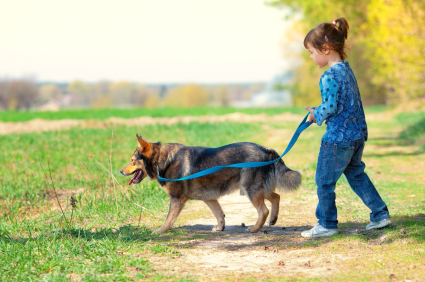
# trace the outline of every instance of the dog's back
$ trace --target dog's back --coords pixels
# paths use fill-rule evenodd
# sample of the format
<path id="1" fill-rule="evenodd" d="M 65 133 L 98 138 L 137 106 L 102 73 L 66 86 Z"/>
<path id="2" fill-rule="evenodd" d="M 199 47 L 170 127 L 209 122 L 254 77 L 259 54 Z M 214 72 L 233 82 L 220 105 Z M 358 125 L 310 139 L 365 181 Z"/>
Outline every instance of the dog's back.
<path id="1" fill-rule="evenodd" d="M 301 182 L 301 175 L 297 172 L 290 169 L 284 164 L 283 160 L 279 160 L 272 164 L 267 166 L 252 168 L 226 168 L 212 174 L 181 182 L 160 183 L 170 187 L 175 186 L 179 189 L 184 188 L 185 194 L 189 195 L 196 194 L 196 198 L 202 200 L 209 200 L 216 199 L 223 195 L 231 193 L 238 189 L 242 189 L 245 194 L 256 193 L 262 191 L 266 194 L 269 194 L 277 188 L 282 191 L 291 191 L 297 189 Z M 228 165 L 236 163 L 255 162 L 264 162 L 277 159 L 279 156 L 275 150 L 269 149 L 254 143 L 240 142 L 216 148 L 196 147 L 188 147 L 180 145 L 181 147 L 175 154 L 172 161 L 166 169 L 164 166 L 165 173 L 163 177 L 175 179 L 190 175 L 209 168 L 217 166 Z"/>

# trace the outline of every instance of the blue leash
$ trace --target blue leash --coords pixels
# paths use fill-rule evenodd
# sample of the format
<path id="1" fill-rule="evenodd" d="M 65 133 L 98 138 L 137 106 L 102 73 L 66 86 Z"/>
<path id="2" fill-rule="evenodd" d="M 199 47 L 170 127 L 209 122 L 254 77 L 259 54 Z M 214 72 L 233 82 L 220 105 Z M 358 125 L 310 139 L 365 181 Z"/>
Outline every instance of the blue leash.
<path id="1" fill-rule="evenodd" d="M 163 178 L 158 175 L 158 179 L 161 181 L 180 181 L 192 179 L 207 175 L 218 171 L 224 168 L 230 167 L 235 168 L 249 168 L 260 167 L 272 164 L 282 158 L 293 146 L 296 142 L 300 134 L 312 124 L 312 122 L 305 121 L 310 113 L 306 115 L 306 116 L 298 127 L 286 149 L 282 155 L 278 158 L 274 160 L 266 162 L 250 162 L 233 164 L 229 165 L 219 166 L 213 167 L 196 173 L 182 178 L 176 179 L 171 179 Z"/>

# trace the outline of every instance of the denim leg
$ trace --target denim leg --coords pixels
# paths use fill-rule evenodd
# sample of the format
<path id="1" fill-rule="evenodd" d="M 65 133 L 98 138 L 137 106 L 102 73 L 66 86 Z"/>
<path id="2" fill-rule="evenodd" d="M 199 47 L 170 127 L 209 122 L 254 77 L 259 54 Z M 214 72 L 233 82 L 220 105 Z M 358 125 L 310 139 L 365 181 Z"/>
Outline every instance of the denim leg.
<path id="1" fill-rule="evenodd" d="M 328 229 L 336 229 L 338 224 L 337 217 L 337 210 L 335 202 L 335 187 L 336 183 L 344 171 L 350 160 L 353 152 L 353 149 L 344 150 L 344 146 L 341 153 L 341 148 L 335 144 L 322 141 L 317 165 L 316 176 L 317 192 L 319 200 L 316 211 L 316 216 L 320 225 Z M 344 145 L 345 143 L 340 143 Z"/>
<path id="2" fill-rule="evenodd" d="M 352 159 L 348 165 L 344 173 L 351 187 L 356 194 L 360 197 L 363 202 L 371 211 L 370 216 L 370 220 L 376 222 L 385 219 L 390 218 L 388 209 L 385 203 L 381 198 L 378 192 L 370 180 L 368 176 L 364 171 L 366 165 L 361 161 L 365 143 L 363 139 L 362 141 L 356 142 L 354 155 Z"/>

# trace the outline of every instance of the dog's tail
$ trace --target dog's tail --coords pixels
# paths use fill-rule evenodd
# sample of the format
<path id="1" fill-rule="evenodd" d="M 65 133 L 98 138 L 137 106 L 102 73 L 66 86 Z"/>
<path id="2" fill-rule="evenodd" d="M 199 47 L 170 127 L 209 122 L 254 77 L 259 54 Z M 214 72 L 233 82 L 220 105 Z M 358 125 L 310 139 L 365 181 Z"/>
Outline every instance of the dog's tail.
<path id="1" fill-rule="evenodd" d="M 300 185 L 302 181 L 301 175 L 298 171 L 294 171 L 289 168 L 284 164 L 283 160 L 279 159 L 275 164 L 276 185 L 278 190 L 288 192 L 297 190 Z"/>

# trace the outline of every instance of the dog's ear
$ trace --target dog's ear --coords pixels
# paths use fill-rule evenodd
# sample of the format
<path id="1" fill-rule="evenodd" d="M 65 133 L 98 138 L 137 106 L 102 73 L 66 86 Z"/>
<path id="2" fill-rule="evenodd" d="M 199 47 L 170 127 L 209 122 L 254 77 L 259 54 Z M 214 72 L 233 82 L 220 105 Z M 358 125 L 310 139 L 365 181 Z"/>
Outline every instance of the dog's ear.
<path id="1" fill-rule="evenodd" d="M 152 145 L 148 142 L 146 141 L 140 136 L 136 134 L 136 135 L 138 142 L 138 147 L 139 147 L 142 154 L 147 155 L 150 153 Z"/>

